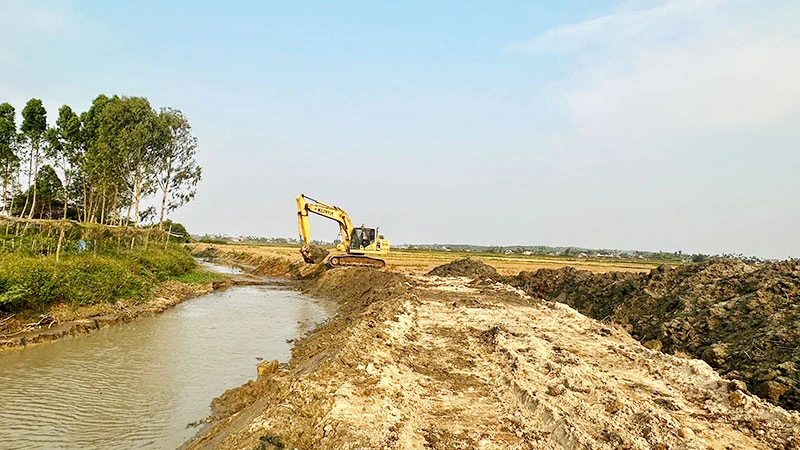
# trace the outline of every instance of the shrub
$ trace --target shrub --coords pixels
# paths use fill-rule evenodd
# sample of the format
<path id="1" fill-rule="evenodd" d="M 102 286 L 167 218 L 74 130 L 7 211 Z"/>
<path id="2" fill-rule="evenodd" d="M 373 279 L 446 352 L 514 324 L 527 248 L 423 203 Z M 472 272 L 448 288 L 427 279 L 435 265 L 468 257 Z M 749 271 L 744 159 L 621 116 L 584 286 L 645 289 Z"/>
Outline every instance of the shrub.
<path id="1" fill-rule="evenodd" d="M 16 310 L 24 308 L 39 309 L 53 301 L 57 295 L 58 279 L 54 266 L 54 261 L 29 257 L 5 257 L 0 264 L 0 285 L 3 289 L 0 293 L 0 308 L 7 310 Z"/>
<path id="2" fill-rule="evenodd" d="M 56 262 L 54 257 L 38 257 L 19 254 L 5 255 L 0 260 L 0 311 L 14 312 L 25 309 L 41 311 L 54 302 L 65 302 L 75 306 L 107 302 L 112 303 L 120 299 L 142 300 L 148 296 L 153 283 L 183 276 L 187 277 L 189 282 L 200 282 L 201 276 L 189 276 L 198 265 L 188 252 L 176 244 L 166 250 L 130 251 L 119 252 L 113 255 L 95 256 L 88 252 L 63 258 L 60 262 Z"/>
<path id="3" fill-rule="evenodd" d="M 88 257 L 74 258 L 59 266 L 59 277 L 62 281 L 59 291 L 59 300 L 65 301 L 73 305 L 86 305 L 104 302 L 112 303 L 120 299 L 142 300 L 147 296 L 148 288 L 146 281 L 134 274 L 128 262 L 105 257 Z"/>
<path id="4" fill-rule="evenodd" d="M 172 245 L 166 250 L 150 250 L 142 252 L 137 252 L 128 254 L 143 268 L 143 275 L 150 275 L 159 281 L 164 281 L 170 278 L 184 274 L 196 268 L 197 263 L 187 251 L 176 245 Z"/>

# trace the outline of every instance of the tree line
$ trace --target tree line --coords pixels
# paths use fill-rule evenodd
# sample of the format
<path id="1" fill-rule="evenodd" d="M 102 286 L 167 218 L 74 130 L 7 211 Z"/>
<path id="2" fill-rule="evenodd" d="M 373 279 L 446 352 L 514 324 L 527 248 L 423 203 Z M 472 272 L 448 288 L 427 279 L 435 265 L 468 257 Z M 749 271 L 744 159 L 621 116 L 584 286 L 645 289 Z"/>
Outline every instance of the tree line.
<path id="1" fill-rule="evenodd" d="M 8 103 L 0 103 L 0 188 L 2 192 L 0 215 L 32 219 L 69 219 L 92 223 L 139 226 L 140 222 L 157 218 L 160 226 L 168 213 L 193 199 L 202 173 L 196 159 L 197 140 L 186 117 L 179 110 L 167 107 L 155 110 L 145 97 L 108 96 L 101 94 L 95 98 L 88 110 L 79 114 L 66 104 L 60 107 L 53 127 L 47 125 L 47 113 L 40 99 L 30 99 L 21 112 L 22 121 L 17 129 L 15 108 Z M 157 206 L 143 207 L 145 199 L 153 199 Z"/>

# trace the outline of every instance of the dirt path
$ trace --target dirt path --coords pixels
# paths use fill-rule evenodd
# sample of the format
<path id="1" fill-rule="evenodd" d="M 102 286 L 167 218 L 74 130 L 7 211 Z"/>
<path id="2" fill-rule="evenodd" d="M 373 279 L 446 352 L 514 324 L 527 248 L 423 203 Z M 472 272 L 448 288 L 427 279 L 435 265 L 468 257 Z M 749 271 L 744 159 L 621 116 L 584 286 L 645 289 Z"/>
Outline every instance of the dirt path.
<path id="1" fill-rule="evenodd" d="M 363 269 L 331 270 L 308 286 L 308 293 L 336 299 L 340 305 L 338 316 L 296 345 L 290 365 L 279 368 L 276 362 L 261 364 L 259 380 L 228 392 L 211 405 L 219 421 L 188 448 L 255 449 L 291 448 L 306 449 L 673 449 L 800 449 L 800 417 L 743 392 L 720 377 L 703 361 L 678 358 L 646 349 L 622 330 L 592 320 L 561 304 L 536 300 L 504 284 L 477 285 L 464 278 L 409 276 Z"/>

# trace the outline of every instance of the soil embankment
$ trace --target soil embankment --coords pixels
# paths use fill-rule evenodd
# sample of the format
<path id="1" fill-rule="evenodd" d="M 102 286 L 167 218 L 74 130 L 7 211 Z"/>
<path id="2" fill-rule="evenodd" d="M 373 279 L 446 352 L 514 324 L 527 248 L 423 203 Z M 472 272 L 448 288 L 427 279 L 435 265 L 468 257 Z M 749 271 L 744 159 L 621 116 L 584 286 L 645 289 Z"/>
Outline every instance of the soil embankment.
<path id="1" fill-rule="evenodd" d="M 800 409 L 800 275 L 800 260 L 784 261 L 756 268 L 734 260 L 713 260 L 704 263 L 673 267 L 663 266 L 644 274 L 622 273 L 595 274 L 568 268 L 521 273 L 509 282 L 530 294 L 566 303 L 588 316 L 622 325 L 637 339 L 649 347 L 673 354 L 684 353 L 704 360 L 723 375 L 744 380 L 753 393 L 789 409 Z"/>
<path id="2" fill-rule="evenodd" d="M 645 348 L 622 329 L 585 317 L 564 304 L 537 300 L 506 284 L 491 282 L 476 283 L 468 278 L 409 276 L 366 269 L 334 269 L 307 283 L 308 294 L 330 298 L 339 303 L 339 314 L 295 345 L 291 362 L 285 366 L 269 361 L 259 366 L 259 378 L 216 399 L 212 405 L 217 422 L 187 446 L 194 449 L 380 449 L 385 448 L 488 449 L 620 449 L 800 449 L 800 414 L 774 406 L 742 390 L 743 384 L 721 379 L 704 361 L 675 357 Z"/>
<path id="3" fill-rule="evenodd" d="M 271 247 L 227 245 L 223 246 L 204 244 L 190 244 L 193 255 L 215 261 L 230 264 L 240 268 L 249 274 L 255 275 L 293 279 L 305 279 L 317 277 L 324 271 L 324 266 L 307 264 L 303 261 L 297 248 L 287 249 L 290 251 L 275 252 Z"/>

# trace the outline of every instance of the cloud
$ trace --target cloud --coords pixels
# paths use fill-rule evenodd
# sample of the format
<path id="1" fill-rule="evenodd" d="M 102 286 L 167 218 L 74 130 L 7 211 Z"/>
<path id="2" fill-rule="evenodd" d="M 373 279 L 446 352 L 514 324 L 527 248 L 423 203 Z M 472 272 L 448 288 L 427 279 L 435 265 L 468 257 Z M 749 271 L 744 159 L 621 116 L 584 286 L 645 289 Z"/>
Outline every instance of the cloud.
<path id="1" fill-rule="evenodd" d="M 22 2 L 7 0 L 0 2 L 0 27 L 6 30 L 28 30 L 35 33 L 50 33 L 54 34 L 63 32 L 71 28 L 73 23 L 80 17 L 69 2 L 44 2 L 30 1 Z"/>
<path id="2" fill-rule="evenodd" d="M 800 136 L 800 33 L 796 28 L 800 11 L 792 7 L 764 9 L 758 5 L 727 1 L 668 0 L 642 9 L 628 9 L 547 30 L 527 42 L 509 45 L 511 49 L 529 53 L 532 58 L 560 58 L 569 71 L 544 88 L 557 110 L 564 112 L 570 123 L 552 134 L 548 144 L 556 158 L 546 164 L 550 172 L 568 176 L 569 181 L 562 184 L 559 202 L 574 215 L 575 234 L 589 244 L 602 241 L 621 248 L 664 248 L 711 252 L 742 252 L 774 257 L 800 256 L 800 238 L 789 228 L 800 221 L 800 208 L 785 202 L 799 187 L 795 174 L 800 168 L 800 157 L 795 148 Z M 583 226 L 580 219 L 585 214 L 594 219 Z M 614 224 L 604 231 L 600 224 Z"/>
<path id="3" fill-rule="evenodd" d="M 798 113 L 800 106 L 800 42 L 759 39 L 735 44 L 728 42 L 696 42 L 690 47 L 666 49 L 656 52 L 639 52 L 623 62 L 616 61 L 589 68 L 573 80 L 571 87 L 561 97 L 562 104 L 569 111 L 579 129 L 617 129 L 623 127 L 634 133 L 660 130 L 670 133 L 680 130 L 715 132 L 754 130 L 783 121 Z"/>
<path id="4" fill-rule="evenodd" d="M 755 130 L 790 119 L 800 111 L 800 41 L 794 32 L 777 28 L 765 30 L 752 25 L 743 27 L 725 8 L 725 3 L 717 0 L 671 0 L 646 9 L 622 11 L 548 30 L 527 43 L 511 45 L 518 50 L 558 53 L 572 59 L 574 69 L 572 74 L 554 85 L 558 105 L 569 113 L 577 130 L 582 132 L 625 131 L 626 135 L 672 133 L 678 130 L 709 132 Z"/>
<path id="5" fill-rule="evenodd" d="M 708 15 L 716 10 L 721 0 L 671 0 L 647 9 L 622 11 L 583 21 L 553 28 L 529 41 L 511 44 L 509 49 L 523 51 L 557 53 L 575 53 L 604 46 L 625 45 L 631 39 L 641 39 L 650 34 L 660 34 L 667 27 L 681 26 L 686 34 L 688 26 L 701 24 Z"/>

